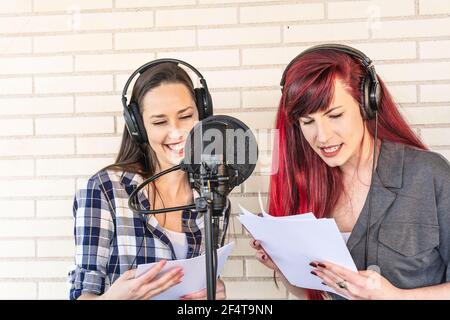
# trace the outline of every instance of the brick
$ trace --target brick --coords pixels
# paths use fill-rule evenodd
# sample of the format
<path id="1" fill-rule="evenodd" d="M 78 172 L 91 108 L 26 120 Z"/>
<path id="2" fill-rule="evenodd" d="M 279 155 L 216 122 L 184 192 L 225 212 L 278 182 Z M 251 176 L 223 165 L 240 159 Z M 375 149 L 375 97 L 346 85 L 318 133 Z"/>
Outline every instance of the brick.
<path id="1" fill-rule="evenodd" d="M 450 149 L 446 150 L 442 150 L 441 149 L 437 150 L 433 150 L 436 152 L 440 154 L 445 157 L 449 162 L 450 160 Z"/>
<path id="2" fill-rule="evenodd" d="M 15 160 L 0 160 L 0 177 L 25 176 L 34 176 L 34 160 L 18 159 Z"/>
<path id="3" fill-rule="evenodd" d="M 9 34 L 29 33 L 50 32 L 71 31 L 70 21 L 71 17 L 67 15 L 53 15 L 49 16 L 34 16 L 12 17 L 0 17 L 0 33 Z"/>
<path id="4" fill-rule="evenodd" d="M 77 154 L 116 154 L 119 150 L 120 145 L 121 141 L 121 137 L 99 137 L 85 138 L 77 137 L 76 144 Z"/>
<path id="5" fill-rule="evenodd" d="M 262 111 L 260 112 L 250 112 L 232 113 L 228 113 L 228 115 L 237 118 L 247 124 L 256 136 L 256 129 L 270 129 L 274 127 L 275 121 L 276 111 Z"/>
<path id="6" fill-rule="evenodd" d="M 0 184 L 0 197 L 38 197 L 59 196 L 68 196 L 74 194 L 74 184 L 72 179 L 57 180 L 53 179 L 44 179 L 42 180 L 23 180 L 1 181 Z"/>
<path id="7" fill-rule="evenodd" d="M 243 267 L 243 262 L 242 260 L 228 259 L 226 263 L 225 264 L 224 269 L 221 275 L 223 277 L 240 277 L 244 276 Z"/>
<path id="8" fill-rule="evenodd" d="M 182 60 L 187 62 L 194 66 L 201 72 L 200 68 L 216 67 L 220 67 L 239 66 L 239 49 L 229 49 L 227 50 L 211 50 L 191 51 L 187 51 L 181 52 L 179 51 L 161 52 L 157 54 L 157 58 L 173 58 Z"/>
<path id="9" fill-rule="evenodd" d="M 328 18 L 331 19 L 373 18 L 374 19 L 378 19 L 382 17 L 410 16 L 415 14 L 415 0 L 401 0 L 393 2 L 388 0 L 376 0 L 374 1 L 348 1 L 332 2 L 328 3 Z"/>
<path id="10" fill-rule="evenodd" d="M 256 299 L 260 300 L 267 299 L 281 299 L 286 298 L 286 291 L 284 287 L 280 286 L 280 290 L 275 286 L 275 282 L 273 280 L 261 281 L 230 281 L 226 281 L 227 299 Z"/>
<path id="11" fill-rule="evenodd" d="M 192 26 L 203 25 L 216 25 L 233 24 L 237 23 L 237 8 L 208 8 L 206 9 L 193 9 L 171 10 L 157 10 L 156 13 L 155 23 L 156 27 Z"/>
<path id="12" fill-rule="evenodd" d="M 265 266 L 257 260 L 255 259 L 246 259 L 245 262 L 245 275 L 248 277 L 273 277 L 273 270 L 270 269 Z"/>
<path id="13" fill-rule="evenodd" d="M 3 106 L 9 106 L 0 108 L 0 115 L 35 115 L 48 114 L 69 113 L 73 112 L 73 97 L 34 97 L 32 98 L 4 98 L 0 100 Z"/>
<path id="14" fill-rule="evenodd" d="M 70 12 L 76 10 L 84 10 L 101 9 L 105 9 L 112 8 L 112 0 L 98 0 L 94 1 L 88 0 L 61 0 L 56 2 L 51 0 L 34 0 L 34 12 L 46 12 L 61 11 Z"/>
<path id="15" fill-rule="evenodd" d="M 281 90 L 256 90 L 254 91 L 244 91 L 242 94 L 243 98 L 243 108 L 277 108 L 279 104 L 279 101 L 281 97 Z"/>
<path id="16" fill-rule="evenodd" d="M 72 56 L 59 56 L 57 57 L 51 57 L 11 58 L 0 58 L 0 74 L 9 74 L 13 75 L 18 74 L 28 74 L 47 73 L 72 72 Z"/>
<path id="17" fill-rule="evenodd" d="M 254 175 L 249 178 L 248 178 L 244 184 L 245 192 L 259 192 L 263 193 L 268 192 L 269 186 L 270 177 L 265 175 L 263 176 L 256 176 Z"/>
<path id="18" fill-rule="evenodd" d="M 75 111 L 78 113 L 90 113 L 113 112 L 118 112 L 123 110 L 122 102 L 119 95 L 94 95 L 90 96 L 75 96 Z"/>
<path id="19" fill-rule="evenodd" d="M 10 14 L 15 13 L 13 14 L 22 13 L 30 13 L 32 10 L 32 0 L 17 0 L 15 1 L 4 1 L 0 2 L 0 14 Z"/>
<path id="20" fill-rule="evenodd" d="M 35 257 L 35 244 L 34 240 L 0 240 L 0 258 L 7 258 L 30 257 Z"/>
<path id="21" fill-rule="evenodd" d="M 73 196 L 66 200 L 36 200 L 36 217 L 41 218 L 51 218 L 56 217 L 73 218 L 73 213 L 72 211 L 73 207 Z"/>
<path id="22" fill-rule="evenodd" d="M 230 241 L 234 241 L 236 239 L 236 235 L 242 235 L 243 231 L 243 228 L 241 224 L 238 220 L 236 216 L 231 216 L 230 219 L 227 231 L 228 235 L 227 236 Z"/>
<path id="23" fill-rule="evenodd" d="M 450 119 L 450 106 L 436 107 L 421 107 L 401 108 L 402 113 L 405 115 L 409 122 L 414 125 L 419 124 L 444 124 L 448 123 L 448 119 Z"/>
<path id="24" fill-rule="evenodd" d="M 2 221 L 0 228 L 2 237 L 25 237 L 29 238 L 34 237 L 69 237 L 73 236 L 73 219 L 60 219 L 56 220 L 46 219 L 35 219 L 31 220 L 8 220 Z"/>
<path id="25" fill-rule="evenodd" d="M 242 57 L 243 65 L 262 65 L 281 64 L 286 65 L 295 57 L 303 51 L 309 47 L 303 46 L 301 47 L 288 47 L 256 48 L 242 49 Z"/>
<path id="26" fill-rule="evenodd" d="M 244 28 L 231 28 L 209 29 L 198 30 L 198 44 L 203 47 L 210 46 L 240 45 L 276 43 L 280 43 L 280 31 L 279 27 L 248 27 Z"/>
<path id="27" fill-rule="evenodd" d="M 10 282 L 2 281 L 0 293 L 0 300 L 29 300 L 36 299 L 37 293 L 37 287 L 36 283 L 28 282 L 16 282 L 18 281 Z"/>
<path id="28" fill-rule="evenodd" d="M 34 217 L 34 200 L 0 200 L 0 218 L 19 218 Z"/>
<path id="29" fill-rule="evenodd" d="M 31 94 L 32 92 L 32 79 L 30 78 L 0 78 L 0 95 L 24 94 Z"/>
<path id="30" fill-rule="evenodd" d="M 34 38 L 34 51 L 37 53 L 62 52 L 75 52 L 82 51 L 105 50 L 112 49 L 112 34 L 104 33 L 99 34 L 78 34 L 72 35 L 50 36 L 40 36 Z"/>
<path id="31" fill-rule="evenodd" d="M 143 32 L 115 33 L 115 49 L 140 49 L 163 48 L 167 48 L 190 47 L 195 46 L 196 38 L 194 30 L 177 30 L 173 31 L 165 31 Z"/>
<path id="32" fill-rule="evenodd" d="M 420 100 L 423 102 L 433 102 L 450 101 L 450 85 L 448 84 L 431 84 L 429 85 L 421 85 L 420 88 Z"/>
<path id="33" fill-rule="evenodd" d="M 89 76 L 68 76 L 46 77 L 35 77 L 35 87 L 36 93 L 58 93 L 81 92 L 94 92 L 111 91 L 113 88 L 113 77 L 110 75 L 93 75 Z"/>
<path id="34" fill-rule="evenodd" d="M 286 5 L 281 4 L 270 6 L 260 6 L 240 7 L 240 23 L 256 23 L 273 22 L 277 21 L 282 22 L 293 21 L 316 20 L 324 18 L 324 5 L 321 3 L 312 3 L 308 4 Z"/>
<path id="35" fill-rule="evenodd" d="M 375 39 L 383 38 L 387 39 L 404 38 L 432 37 L 435 36 L 448 36 L 448 31 L 450 27 L 450 18 L 437 18 L 433 19 L 412 20 L 390 21 L 382 21 L 379 26 L 381 27 L 372 30 L 372 37 Z"/>
<path id="36" fill-rule="evenodd" d="M 199 0 L 199 4 L 216 4 L 233 3 L 237 3 L 244 2 L 241 0 Z M 245 0 L 246 3 L 259 2 L 273 2 L 273 0 Z"/>
<path id="37" fill-rule="evenodd" d="M 211 92 L 213 103 L 214 110 L 219 109 L 225 109 L 239 108 L 240 106 L 240 93 L 236 91 L 227 91 L 223 92 Z"/>
<path id="38" fill-rule="evenodd" d="M 419 0 L 419 14 L 446 14 L 450 13 L 450 2 L 446 0 L 442 1 L 443 0 Z"/>
<path id="39" fill-rule="evenodd" d="M 232 240 L 236 243 L 232 251 L 231 256 L 252 256 L 255 254 L 255 250 L 250 246 L 250 240 L 249 238 L 246 238 L 242 239 L 234 239 Z"/>
<path id="40" fill-rule="evenodd" d="M 110 158 L 77 158 L 75 159 L 40 159 L 36 160 L 36 172 L 37 176 L 63 176 L 84 175 L 88 175 L 92 174 L 109 164 L 113 163 L 114 159 Z"/>
<path id="41" fill-rule="evenodd" d="M 36 134 L 40 135 L 63 134 L 80 134 L 103 133 L 110 133 L 114 132 L 114 121 L 113 117 L 74 117 L 70 118 L 44 118 L 36 119 Z"/>
<path id="42" fill-rule="evenodd" d="M 450 69 L 450 62 L 424 62 L 420 63 L 409 63 L 395 64 L 377 65 L 377 73 L 381 75 L 382 79 L 388 82 L 399 81 L 414 81 L 437 80 L 444 80 L 449 79 Z"/>
<path id="43" fill-rule="evenodd" d="M 148 28 L 152 28 L 154 24 L 153 21 L 153 11 L 133 11 L 129 12 L 121 12 L 89 13 L 80 13 L 79 30 L 83 31 L 88 30 L 108 30 L 125 29 Z"/>
<path id="44" fill-rule="evenodd" d="M 68 299 L 69 291 L 69 286 L 67 281 L 65 282 L 39 282 L 38 286 L 39 290 L 39 292 L 38 299 L 47 300 L 66 300 Z"/>
<path id="45" fill-rule="evenodd" d="M 28 135 L 32 135 L 33 133 L 33 120 L 31 119 L 12 119 L 10 120 L 0 120 L 0 136 L 9 136 Z"/>
<path id="46" fill-rule="evenodd" d="M 37 240 L 37 256 L 40 257 L 47 258 L 74 257 L 75 253 L 75 244 L 73 239 L 69 240 L 63 240 L 59 239 L 57 240 Z"/>
<path id="47" fill-rule="evenodd" d="M 131 71 L 138 65 L 142 65 L 145 63 L 154 59 L 154 54 L 150 53 L 135 53 L 131 54 L 104 54 L 82 55 L 76 56 L 75 61 L 75 71 L 103 71 L 122 70 Z"/>
<path id="48" fill-rule="evenodd" d="M 420 51 L 420 58 L 423 59 L 433 59 L 446 58 L 450 58 L 450 40 L 444 40 L 440 41 L 424 41 L 419 43 Z"/>
<path id="49" fill-rule="evenodd" d="M 4 37 L 0 39 L 0 53 L 3 54 L 8 54 L 27 53 L 31 53 L 32 49 L 32 42 L 31 37 Z M 8 3 L 14 3 L 12 2 L 7 2 Z M 2 3 L 6 3 L 6 2 L 2 2 Z"/>
<path id="50" fill-rule="evenodd" d="M 246 69 L 244 70 L 235 70 L 213 71 L 208 71 L 203 73 L 206 80 L 207 78 L 209 88 L 228 88 L 249 87 L 268 86 L 272 86 L 278 82 L 281 77 L 281 69 Z"/>
<path id="51" fill-rule="evenodd" d="M 117 117 L 116 120 L 117 126 L 116 124 L 117 133 L 121 135 L 122 137 L 123 131 L 124 129 L 125 131 L 125 122 L 123 117 Z"/>
<path id="52" fill-rule="evenodd" d="M 367 39 L 369 35 L 368 30 L 365 23 L 359 22 L 353 22 L 351 23 L 328 23 L 304 25 L 294 25 L 288 26 L 283 29 L 284 35 L 284 41 L 287 43 L 320 41 L 332 41 L 360 39 Z"/>
<path id="53" fill-rule="evenodd" d="M 31 155 L 35 156 L 40 155 L 49 155 L 70 154 L 74 153 L 74 138 L 50 138 L 46 139 L 30 138 L 25 139 L 20 139 L 8 140 L 4 139 L 0 140 L 0 156 L 18 156 Z"/>
<path id="54" fill-rule="evenodd" d="M 424 141 L 427 145 L 437 146 L 444 145 L 450 145 L 450 142 L 448 137 L 450 136 L 450 128 L 425 128 L 421 129 L 421 136 Z"/>
<path id="55" fill-rule="evenodd" d="M 388 85 L 388 90 L 391 94 L 396 102 L 399 103 L 413 103 L 417 102 L 417 90 L 415 85 Z"/>
<path id="56" fill-rule="evenodd" d="M 372 43 L 368 43 L 348 44 L 351 46 L 361 51 L 373 60 L 388 60 L 411 59 L 416 59 L 416 46 L 415 42 L 409 41 L 402 41 L 400 42 L 392 42 Z"/>
<path id="57" fill-rule="evenodd" d="M 196 0 L 153 0 L 150 2 L 147 0 L 116 0 L 116 7 L 119 8 L 124 8 L 147 7 L 153 7 L 174 6 L 178 6 L 196 4 Z"/>
<path id="58" fill-rule="evenodd" d="M 0 278 L 23 278 L 27 279 L 38 278 L 67 278 L 67 272 L 72 263 L 68 261 L 19 261 L 17 262 L 0 262 Z"/>
<path id="59" fill-rule="evenodd" d="M 244 208 L 250 211 L 250 212 L 257 213 L 261 212 L 260 206 L 259 204 L 258 197 L 244 197 L 240 196 L 236 195 L 238 196 L 229 197 L 232 202 L 232 213 L 240 214 L 241 212 L 239 206 L 238 207 L 239 204 Z M 266 208 L 267 206 L 267 196 L 263 195 L 262 196 L 262 200 L 264 208 L 267 212 Z"/>

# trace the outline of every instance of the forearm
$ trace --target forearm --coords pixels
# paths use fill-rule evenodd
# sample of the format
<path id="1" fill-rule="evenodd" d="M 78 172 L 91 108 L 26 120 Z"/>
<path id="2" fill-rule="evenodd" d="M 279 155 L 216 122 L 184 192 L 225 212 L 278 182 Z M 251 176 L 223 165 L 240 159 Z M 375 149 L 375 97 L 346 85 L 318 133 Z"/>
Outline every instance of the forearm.
<path id="1" fill-rule="evenodd" d="M 90 293 L 85 293 L 81 295 L 80 295 L 77 300 L 104 300 L 104 296 L 102 295 L 98 295 Z"/>
<path id="2" fill-rule="evenodd" d="M 450 300 L 450 283 L 445 283 L 443 284 L 426 287 L 411 289 L 405 289 L 400 291 L 399 299 L 408 300 Z"/>

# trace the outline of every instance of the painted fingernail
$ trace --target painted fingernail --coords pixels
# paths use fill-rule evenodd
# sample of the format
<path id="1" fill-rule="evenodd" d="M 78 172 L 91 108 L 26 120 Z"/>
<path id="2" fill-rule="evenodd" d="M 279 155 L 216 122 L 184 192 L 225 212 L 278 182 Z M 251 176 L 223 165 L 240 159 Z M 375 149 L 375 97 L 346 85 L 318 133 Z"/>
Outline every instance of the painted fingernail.
<path id="1" fill-rule="evenodd" d="M 324 282 L 320 282 L 322 283 L 322 285 L 326 286 L 328 285 Z"/>
<path id="2" fill-rule="evenodd" d="M 314 270 L 310 272 L 312 273 L 310 274 L 316 275 L 314 276 L 318 276 L 316 272 Z"/>
<path id="3" fill-rule="evenodd" d="M 258 241 L 254 240 L 253 240 L 252 244 L 254 244 L 252 245 L 256 247 L 256 242 Z"/>
<path id="4" fill-rule="evenodd" d="M 324 263 L 319 263 L 318 266 L 322 268 L 326 268 L 326 265 L 322 264 Z"/>
<path id="5" fill-rule="evenodd" d="M 262 259 L 265 260 L 267 259 L 267 256 L 266 255 L 262 255 Z"/>
<path id="6" fill-rule="evenodd" d="M 318 265 L 316 264 L 318 263 L 312 262 L 309 264 L 311 267 L 317 268 Z"/>

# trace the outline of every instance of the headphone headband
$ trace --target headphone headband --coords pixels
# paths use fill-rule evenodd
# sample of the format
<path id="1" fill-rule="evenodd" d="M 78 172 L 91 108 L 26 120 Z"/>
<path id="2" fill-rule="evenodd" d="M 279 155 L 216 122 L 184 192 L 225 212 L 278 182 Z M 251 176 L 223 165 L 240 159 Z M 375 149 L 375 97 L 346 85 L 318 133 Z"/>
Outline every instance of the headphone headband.
<path id="1" fill-rule="evenodd" d="M 122 94 L 122 102 L 125 108 L 127 105 L 127 100 L 126 96 L 130 84 L 137 74 L 141 74 L 150 68 L 158 64 L 169 62 L 173 63 L 178 65 L 179 64 L 183 65 L 187 67 L 195 73 L 198 77 L 203 87 L 208 90 L 207 86 L 206 81 L 201 73 L 194 67 L 190 64 L 184 61 L 178 59 L 168 58 L 163 58 L 161 59 L 157 59 L 144 64 L 134 71 L 128 79 L 123 89 Z"/>

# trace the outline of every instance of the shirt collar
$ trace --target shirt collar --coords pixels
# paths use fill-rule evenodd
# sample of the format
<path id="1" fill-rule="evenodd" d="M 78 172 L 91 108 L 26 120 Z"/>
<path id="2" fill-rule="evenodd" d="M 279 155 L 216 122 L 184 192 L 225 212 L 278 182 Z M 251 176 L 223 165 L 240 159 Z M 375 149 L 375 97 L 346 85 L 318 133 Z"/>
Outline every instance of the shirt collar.
<path id="1" fill-rule="evenodd" d="M 385 187 L 400 188 L 402 187 L 403 170 L 404 162 L 404 151 L 405 145 L 400 143 L 391 142 L 389 141 L 383 140 L 377 166 L 377 172 L 381 181 Z"/>

